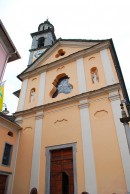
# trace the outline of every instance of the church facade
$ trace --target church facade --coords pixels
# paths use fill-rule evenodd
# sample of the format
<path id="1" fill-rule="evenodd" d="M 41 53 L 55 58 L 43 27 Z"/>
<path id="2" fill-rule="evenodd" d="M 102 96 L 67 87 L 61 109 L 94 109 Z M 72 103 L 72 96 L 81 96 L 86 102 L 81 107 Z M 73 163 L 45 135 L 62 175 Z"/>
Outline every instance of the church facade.
<path id="1" fill-rule="evenodd" d="M 22 87 L 20 93 L 18 107 L 15 113 L 16 121 L 22 128 L 19 132 L 19 143 L 15 171 L 12 194 L 28 194 L 34 192 L 40 194 L 80 194 L 85 191 L 91 194 L 110 194 L 114 193 L 121 194 L 130 193 L 130 158 L 126 136 L 124 127 L 120 121 L 121 115 L 120 102 L 124 99 L 129 100 L 120 68 L 112 40 L 102 40 L 56 39 L 54 31 L 54 27 L 48 20 L 39 25 L 37 32 L 31 34 L 32 38 L 32 46 L 30 50 L 30 54 L 28 66 L 18 77 L 22 82 Z"/>

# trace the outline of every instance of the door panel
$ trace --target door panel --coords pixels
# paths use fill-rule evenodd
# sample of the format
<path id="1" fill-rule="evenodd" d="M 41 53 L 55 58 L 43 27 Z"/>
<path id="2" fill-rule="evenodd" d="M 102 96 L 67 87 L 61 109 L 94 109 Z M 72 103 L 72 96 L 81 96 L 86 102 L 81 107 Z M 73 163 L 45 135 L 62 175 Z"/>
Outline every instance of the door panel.
<path id="1" fill-rule="evenodd" d="M 7 175 L 4 175 L 0 174 L 0 194 L 5 194 L 6 184 L 7 179 Z"/>
<path id="2" fill-rule="evenodd" d="M 74 194 L 74 185 L 73 168 L 73 159 L 72 148 L 67 148 L 65 149 L 55 150 L 51 151 L 51 160 L 50 177 L 50 194 Z"/>

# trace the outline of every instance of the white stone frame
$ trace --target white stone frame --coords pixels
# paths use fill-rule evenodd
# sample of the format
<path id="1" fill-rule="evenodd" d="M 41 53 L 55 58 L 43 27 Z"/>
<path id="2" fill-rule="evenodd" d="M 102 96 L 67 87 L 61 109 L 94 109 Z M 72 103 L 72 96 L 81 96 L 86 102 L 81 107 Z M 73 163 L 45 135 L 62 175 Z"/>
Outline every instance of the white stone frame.
<path id="1" fill-rule="evenodd" d="M 62 149 L 68 148 L 72 148 L 73 156 L 73 165 L 74 181 L 74 194 L 78 194 L 77 189 L 77 179 L 76 164 L 76 143 L 67 143 L 69 144 L 64 144 L 60 145 L 52 146 L 46 148 L 46 170 L 45 185 L 45 192 L 46 194 L 50 194 L 50 175 L 49 177 L 50 173 L 50 160 L 51 154 L 49 153 L 53 150 Z"/>

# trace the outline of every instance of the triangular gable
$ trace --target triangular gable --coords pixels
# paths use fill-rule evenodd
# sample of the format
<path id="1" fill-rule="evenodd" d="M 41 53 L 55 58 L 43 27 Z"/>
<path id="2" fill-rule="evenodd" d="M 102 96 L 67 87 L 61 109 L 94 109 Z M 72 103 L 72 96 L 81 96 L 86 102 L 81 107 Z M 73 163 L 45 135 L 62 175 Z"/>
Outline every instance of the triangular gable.
<path id="1" fill-rule="evenodd" d="M 97 44 L 98 44 L 103 41 L 83 40 L 62 40 L 64 39 L 57 41 L 56 44 L 55 44 L 51 47 L 44 53 L 35 61 L 23 72 L 22 73 L 28 72 L 33 70 L 37 68 L 46 64 L 48 64 L 57 60 L 61 59 L 70 55 L 77 52 L 91 47 Z M 59 51 L 62 51 L 66 53 L 62 55 L 61 56 Z M 59 53 L 59 57 L 57 57 L 58 55 Z"/>
<path id="2" fill-rule="evenodd" d="M 48 53 L 48 55 L 42 59 L 40 63 L 39 63 L 37 67 L 44 66 L 42 65 L 48 64 L 55 61 L 59 60 L 72 54 L 85 49 L 88 48 L 89 48 L 94 45 L 95 45 L 95 43 L 91 43 L 79 44 L 76 42 L 67 42 L 65 41 L 63 42 L 64 41 L 60 42 L 59 46 L 58 44 L 57 47 L 54 49 L 53 49 L 51 53 Z"/>

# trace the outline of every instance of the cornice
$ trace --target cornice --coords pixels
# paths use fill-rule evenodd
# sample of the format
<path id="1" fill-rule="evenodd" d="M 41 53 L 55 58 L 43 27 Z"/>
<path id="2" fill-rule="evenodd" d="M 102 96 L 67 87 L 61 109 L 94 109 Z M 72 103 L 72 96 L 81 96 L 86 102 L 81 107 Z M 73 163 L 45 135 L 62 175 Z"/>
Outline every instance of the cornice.
<path id="1" fill-rule="evenodd" d="M 86 48 L 91 47 L 98 44 L 102 42 L 105 42 L 109 40 L 100 41 L 102 40 L 96 41 L 94 41 L 90 40 L 92 41 L 88 40 L 90 41 L 74 39 L 73 40 L 71 39 L 67 40 L 69 39 L 64 39 L 58 38 L 60 39 L 56 40 L 54 44 L 48 48 L 47 48 L 43 54 L 41 54 L 41 56 L 32 63 L 31 66 L 30 66 L 21 73 L 20 75 L 24 73 L 25 72 L 31 71 L 36 68 L 39 63 L 44 59 L 45 61 L 48 57 L 48 56 L 52 54 L 52 52 L 55 52 L 56 48 L 57 50 L 59 46 L 66 46 L 73 47 L 73 48 L 77 47 L 78 44 L 79 47 L 83 47 L 83 49 L 86 45 Z M 32 50 L 34 50 L 33 48 Z M 36 48 L 35 50 L 37 50 Z"/>
<path id="2" fill-rule="evenodd" d="M 10 121 L 2 117 L 0 117 L 0 126 L 4 126 L 3 127 L 8 129 L 11 130 L 19 130 L 22 128 L 20 126 L 14 123 L 13 123 Z"/>
<path id="3" fill-rule="evenodd" d="M 108 96 L 110 92 L 116 91 L 120 89 L 120 86 L 118 82 L 117 84 L 111 85 L 101 88 L 100 89 L 91 91 L 84 93 L 73 96 L 59 101 L 47 104 L 46 104 L 29 109 L 23 111 L 17 112 L 14 113 L 14 116 L 17 117 L 27 116 L 28 115 L 34 113 L 34 114 L 38 112 L 42 112 L 43 110 L 43 113 L 49 110 L 59 107 L 67 105 L 74 103 L 78 103 L 83 100 L 90 99 L 93 97 L 99 96 L 104 94 L 108 94 Z M 82 106 L 82 103 L 81 104 Z M 79 106 L 80 108 L 80 105 Z"/>
<path id="4" fill-rule="evenodd" d="M 105 41 L 107 42 L 100 43 L 93 46 L 89 48 L 85 49 L 82 50 L 72 54 L 59 60 L 57 60 L 53 62 L 46 64 L 40 67 L 35 68 L 29 71 L 24 72 L 18 76 L 21 80 L 23 80 L 41 73 L 45 71 L 49 70 L 55 67 L 60 67 L 58 66 L 64 65 L 70 62 L 72 62 L 79 58 L 88 56 L 93 54 L 104 49 L 108 48 L 110 46 L 110 42 L 109 41 Z M 35 67 L 43 60 L 41 56 L 41 58 L 35 62 Z M 51 52 L 51 48 L 50 51 L 47 52 Z M 57 46 L 57 45 L 58 44 L 54 45 Z M 47 55 L 49 54 L 47 53 L 46 53 Z"/>

